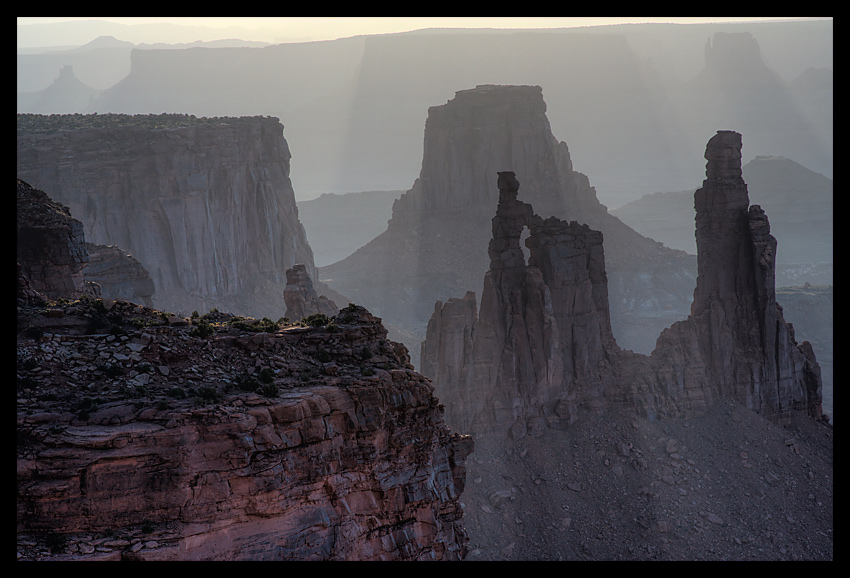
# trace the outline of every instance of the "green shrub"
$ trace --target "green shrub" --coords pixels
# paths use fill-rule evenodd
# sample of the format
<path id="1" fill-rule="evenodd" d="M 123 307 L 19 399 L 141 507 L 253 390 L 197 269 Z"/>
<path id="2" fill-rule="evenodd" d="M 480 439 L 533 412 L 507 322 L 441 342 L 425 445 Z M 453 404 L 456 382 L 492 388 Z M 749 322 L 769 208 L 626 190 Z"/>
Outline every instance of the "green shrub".
<path id="1" fill-rule="evenodd" d="M 316 313 L 302 319 L 302 324 L 304 324 L 313 327 L 321 327 L 327 325 L 330 319 L 325 315 L 320 313 Z"/>
<path id="2" fill-rule="evenodd" d="M 203 322 L 198 325 L 194 326 L 190 332 L 190 336 L 198 337 L 204 339 L 214 334 L 215 330 L 211 324 Z"/>

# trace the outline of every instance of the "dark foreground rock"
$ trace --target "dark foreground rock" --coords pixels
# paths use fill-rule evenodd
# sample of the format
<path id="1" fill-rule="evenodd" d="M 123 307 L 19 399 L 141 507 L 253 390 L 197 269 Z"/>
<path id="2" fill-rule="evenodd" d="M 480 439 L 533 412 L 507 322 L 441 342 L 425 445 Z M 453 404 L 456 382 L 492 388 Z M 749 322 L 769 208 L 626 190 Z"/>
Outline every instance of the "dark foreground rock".
<path id="1" fill-rule="evenodd" d="M 472 439 L 449 431 L 429 380 L 412 370 L 404 345 L 387 341 L 385 328 L 366 309 L 352 305 L 319 323 L 286 325 L 214 312 L 187 320 L 130 302 L 89 299 L 29 306 L 34 292 L 21 282 L 17 342 L 17 555 L 19 560 L 457 560 L 465 557 L 467 540 L 459 499 L 465 483 L 465 459 L 472 449 Z"/>

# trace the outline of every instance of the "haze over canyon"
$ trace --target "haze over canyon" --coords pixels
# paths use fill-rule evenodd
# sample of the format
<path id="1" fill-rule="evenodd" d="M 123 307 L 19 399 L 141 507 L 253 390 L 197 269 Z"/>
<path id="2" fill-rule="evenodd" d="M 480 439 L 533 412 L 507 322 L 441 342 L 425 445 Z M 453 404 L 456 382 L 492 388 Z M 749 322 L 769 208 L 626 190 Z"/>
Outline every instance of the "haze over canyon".
<path id="1" fill-rule="evenodd" d="M 17 105 L 17 553 L 27 560 L 833 560 L 833 247 L 832 20 L 643 24 L 558 29 L 434 29 L 277 44 L 232 38 L 173 44 L 131 42 L 101 33 L 75 47 L 19 47 Z M 109 30 L 91 22 L 54 25 L 53 31 Z M 39 24 L 18 25 L 25 38 L 35 38 Z"/>

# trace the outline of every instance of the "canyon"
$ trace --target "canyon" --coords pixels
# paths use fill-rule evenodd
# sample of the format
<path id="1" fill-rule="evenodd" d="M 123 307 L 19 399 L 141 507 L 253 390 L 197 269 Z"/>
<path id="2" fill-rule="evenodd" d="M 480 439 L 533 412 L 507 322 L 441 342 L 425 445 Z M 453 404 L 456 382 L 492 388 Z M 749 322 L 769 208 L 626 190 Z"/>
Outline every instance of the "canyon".
<path id="1" fill-rule="evenodd" d="M 753 191 L 748 172 L 793 156 L 831 170 L 831 85 L 781 79 L 765 62 L 793 77 L 809 52 L 793 55 L 801 39 L 765 24 L 756 34 L 687 28 L 703 71 L 670 60 L 669 38 L 626 27 L 611 34 L 421 32 L 257 48 L 166 50 L 121 48 L 128 74 L 113 87 L 89 90 L 68 66 L 48 91 L 19 96 L 18 106 L 56 106 L 66 92 L 82 114 L 18 114 L 17 373 L 17 559 L 50 561 L 295 560 L 833 560 L 833 520 L 832 357 L 832 287 L 778 287 L 784 255 L 821 255 L 832 237 L 809 246 Z M 696 242 L 674 247 L 620 218 L 599 200 L 636 196 L 648 186 L 682 191 L 702 163 L 706 179 L 669 218 Z M 350 202 L 382 196 L 386 212 L 368 216 L 342 207 L 346 221 L 380 228 L 341 246 L 329 239 L 340 222 L 321 203 L 346 203 L 329 195 L 317 198 L 308 224 L 295 201 L 298 178 L 310 193 L 361 190 Z M 795 204 L 812 191 L 781 175 Z M 314 260 L 313 234 L 336 259 Z M 815 208 L 831 214 L 831 184 Z M 749 151 L 767 154 L 744 166 L 744 138 Z M 190 110 L 193 114 L 143 114 L 156 110 Z"/>
<path id="2" fill-rule="evenodd" d="M 504 288 L 507 307 L 495 306 L 488 333 L 489 358 L 472 372 L 516 370 L 491 400 L 469 396 L 498 412 L 469 412 L 474 429 L 487 424 L 475 438 L 449 425 L 458 415 L 458 396 L 415 371 L 404 345 L 390 340 L 378 317 L 352 303 L 332 317 L 283 324 L 215 312 L 188 319 L 122 300 L 100 299 L 84 293 L 75 301 L 53 302 L 18 274 L 18 559 L 88 560 L 345 559 L 580 559 L 831 558 L 831 433 L 817 426 L 818 390 L 805 380 L 816 376 L 816 363 L 805 348 L 795 355 L 790 330 L 770 308 L 771 241 L 758 210 L 752 219 L 762 260 L 743 257 L 735 270 L 755 302 L 754 318 L 775 324 L 787 354 L 776 367 L 793 369 L 782 392 L 793 397 L 790 409 L 750 401 L 746 387 L 718 392 L 716 383 L 693 374 L 657 373 L 668 395 L 681 383 L 684 394 L 652 405 L 654 381 L 633 382 L 646 363 L 642 356 L 617 348 L 607 315 L 607 288 L 602 235 L 585 224 L 536 217 L 530 205 L 518 200 L 519 182 L 507 172 L 498 179 L 499 204 L 492 226 L 488 303 L 498 304 Z M 751 450 L 743 464 L 764 474 L 744 487 L 783 504 L 788 518 L 826 530 L 794 540 L 785 526 L 731 523 L 734 500 L 710 501 L 714 486 L 698 477 L 706 456 L 691 454 L 700 444 L 680 429 L 684 415 L 691 425 L 714 418 L 714 431 L 743 435 L 732 447 L 748 447 L 744 440 L 765 439 L 764 455 L 786 464 L 778 446 L 806 464 L 779 476 Z M 705 376 L 725 379 L 728 368 L 760 368 L 769 379 L 772 362 L 763 350 L 738 350 L 751 331 L 731 344 L 733 363 Z M 635 514 L 635 524 L 615 524 L 610 511 L 598 514 L 599 503 L 617 504 L 611 485 L 623 475 L 639 485 L 618 502 Z M 704 279 L 724 278 L 721 258 L 701 274 L 696 294 L 704 304 L 732 297 Z M 303 267 L 291 267 L 288 285 L 293 305 L 313 300 Z M 597 459 L 585 453 L 611 446 L 613 434 L 628 439 L 607 461 L 613 475 L 587 469 Z M 774 494 L 789 485 L 809 488 L 812 501 L 776 500 Z M 84 234 L 65 235 L 69 254 L 83 254 Z M 720 175 L 730 199 L 747 187 L 732 179 L 733 173 Z M 529 384 L 542 360 L 550 380 Z M 656 507 L 660 498 L 679 505 L 678 515 Z M 535 346 L 497 353 L 506 336 L 511 344 Z M 529 264 L 520 245 L 523 229 L 528 229 Z M 516 404 L 510 385 L 521 388 L 523 402 Z M 783 422 L 777 431 L 759 412 Z M 665 440 L 666 454 L 655 455 L 657 440 Z M 608 538 L 587 543 L 588 530 Z M 778 519 L 780 511 L 771 505 L 764 515 Z M 557 392 L 559 378 L 573 391 Z M 81 226 L 65 224 L 59 229 L 80 232 Z M 625 434 L 629 422 L 642 438 Z M 466 310 L 475 311 L 474 297 L 466 299 Z M 498 511 L 503 521 L 486 523 Z M 534 473 L 531 490 L 523 477 Z M 464 338 L 482 334 L 463 329 Z"/>

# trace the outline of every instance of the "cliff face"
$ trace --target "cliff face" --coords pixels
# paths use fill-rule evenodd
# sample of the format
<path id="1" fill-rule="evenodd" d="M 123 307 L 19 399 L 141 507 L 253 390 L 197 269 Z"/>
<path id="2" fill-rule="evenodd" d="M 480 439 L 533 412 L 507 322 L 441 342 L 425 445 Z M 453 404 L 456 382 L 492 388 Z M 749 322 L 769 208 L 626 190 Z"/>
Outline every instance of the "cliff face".
<path id="1" fill-rule="evenodd" d="M 17 259 L 24 276 L 28 278 L 34 289 L 51 299 L 79 297 L 85 286 L 85 270 L 89 260 L 82 223 L 72 217 L 67 207 L 50 199 L 47 194 L 18 179 L 17 184 L 17 232 L 16 243 Z"/>
<path id="2" fill-rule="evenodd" d="M 740 168 L 741 136 L 723 130 L 707 144 L 707 179 L 695 195 L 699 273 L 691 315 L 662 332 L 650 357 L 619 348 L 609 323 L 607 284 L 601 234 L 583 225 L 535 216 L 531 205 L 517 200 L 518 183 L 512 173 L 499 173 L 500 197 L 490 245 L 491 266 L 485 277 L 481 306 L 476 318 L 474 297 L 468 294 L 463 303 L 437 304 L 422 346 L 423 372 L 433 378 L 440 398 L 445 402 L 450 426 L 477 436 L 491 434 L 517 438 L 546 428 L 563 429 L 576 418 L 578 406 L 593 409 L 628 406 L 651 418 L 695 415 L 719 399 L 734 400 L 774 421 L 787 422 L 793 409 L 820 419 L 822 386 L 819 367 L 809 342 L 798 344 L 775 299 L 774 274 L 775 239 L 770 235 L 767 218 L 758 206 L 750 207 Z M 531 253 L 526 263 L 519 241 L 525 226 L 530 230 L 525 244 Z"/>
<path id="3" fill-rule="evenodd" d="M 449 432 L 429 381 L 409 368 L 404 346 L 388 341 L 381 321 L 359 306 L 340 310 L 330 324 L 312 327 L 288 326 L 261 332 L 241 318 L 220 314 L 166 322 L 159 311 L 118 300 L 108 309 L 101 301 L 87 299 L 52 308 L 62 314 L 46 316 L 40 308 L 19 307 L 17 434 L 17 530 L 19 559 L 88 560 L 456 560 L 465 556 L 467 540 L 459 500 L 465 481 L 465 459 L 472 449 L 472 439 Z"/>
<path id="4" fill-rule="evenodd" d="M 687 314 L 695 267 L 692 256 L 668 249 L 638 234 L 607 213 L 586 176 L 574 170 L 567 145 L 556 140 L 551 131 L 540 86 L 482 86 L 458 92 L 447 104 L 430 108 L 426 124 L 421 174 L 412 187 L 395 202 L 387 230 L 348 258 L 321 269 L 320 278 L 339 291 L 368 306 L 390 322 L 423 335 L 433 302 L 472 290 L 478 292 L 489 263 L 484 252 L 491 235 L 492 208 L 499 200 L 491 179 L 508 167 L 523 178 L 523 196 L 539 213 L 584 223 L 605 234 L 611 294 L 611 318 L 614 330 L 627 346 L 647 353 L 661 329 Z"/>
<path id="5" fill-rule="evenodd" d="M 121 115 L 75 117 L 44 117 L 20 114 L 17 144 L 17 176 L 50 193 L 82 222 L 87 240 L 96 244 L 119 246 L 133 255 L 149 271 L 156 289 L 155 302 L 160 309 L 188 312 L 218 307 L 231 312 L 279 318 L 284 310 L 285 269 L 302 262 L 315 278 L 312 255 L 299 219 L 289 176 L 290 153 L 279 120 L 270 117 L 204 119 L 175 115 L 129 117 Z"/>

